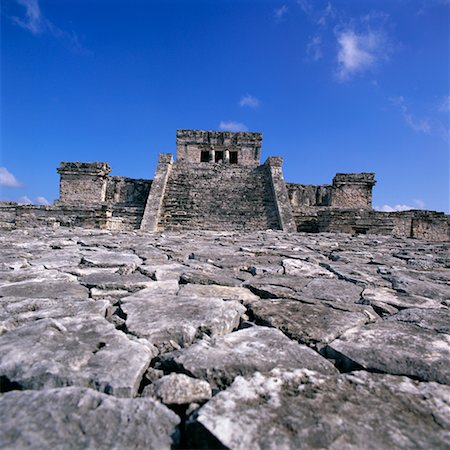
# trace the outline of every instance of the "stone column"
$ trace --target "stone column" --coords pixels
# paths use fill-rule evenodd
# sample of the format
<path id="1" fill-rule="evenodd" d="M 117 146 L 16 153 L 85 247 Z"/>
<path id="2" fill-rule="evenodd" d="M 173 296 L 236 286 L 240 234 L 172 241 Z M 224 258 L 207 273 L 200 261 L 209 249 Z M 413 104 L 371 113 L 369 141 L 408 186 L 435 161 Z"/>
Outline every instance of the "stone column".
<path id="1" fill-rule="evenodd" d="M 227 164 L 229 164 L 230 160 L 230 153 L 228 149 L 227 148 L 224 152 L 224 160 L 223 162 Z"/>
<path id="2" fill-rule="evenodd" d="M 215 162 L 215 151 L 214 146 L 212 146 L 209 154 L 209 161 L 213 163 Z"/>

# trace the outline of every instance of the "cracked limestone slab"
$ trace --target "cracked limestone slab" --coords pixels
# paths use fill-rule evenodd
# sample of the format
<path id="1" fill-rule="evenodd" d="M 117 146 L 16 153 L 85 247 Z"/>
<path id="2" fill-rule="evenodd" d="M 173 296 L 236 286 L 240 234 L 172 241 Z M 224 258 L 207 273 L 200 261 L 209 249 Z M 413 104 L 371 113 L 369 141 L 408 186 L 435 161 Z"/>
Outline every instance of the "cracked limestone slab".
<path id="1" fill-rule="evenodd" d="M 268 374 L 255 373 L 250 379 L 238 377 L 228 389 L 219 393 L 198 411 L 197 422 L 190 423 L 191 448 L 206 448 L 215 437 L 216 448 L 221 445 L 232 450 L 286 450 L 309 449 L 389 450 L 395 448 L 420 448 L 447 449 L 450 425 L 449 403 L 450 387 L 433 383 L 418 382 L 407 378 L 361 372 L 343 375 L 327 375 L 308 370 L 289 371 L 276 369 Z"/>
<path id="2" fill-rule="evenodd" d="M 346 306 L 341 308 L 332 307 L 323 303 L 306 303 L 294 300 L 268 299 L 249 303 L 247 306 L 251 315 L 257 322 L 277 328 L 284 332 L 289 337 L 309 346 L 320 349 L 348 329 L 374 320 L 378 317 L 370 306 L 354 305 L 350 308 Z"/>
<path id="3" fill-rule="evenodd" d="M 110 267 L 125 267 L 134 268 L 142 264 L 143 260 L 134 254 L 120 251 L 92 250 L 94 251 L 82 251 L 82 263 L 84 266 L 109 268 Z"/>
<path id="4" fill-rule="evenodd" d="M 67 387 L 40 391 L 13 391 L 0 396 L 0 448 L 5 449 L 65 449 L 69 450 L 88 449 L 138 449 L 169 450 L 172 446 L 172 437 L 179 422 L 179 417 L 165 406 L 150 398 L 125 399 L 103 394 L 91 389 L 75 387 Z"/>
<path id="5" fill-rule="evenodd" d="M 337 372 L 332 364 L 316 352 L 307 347 L 289 339 L 279 330 L 272 328 L 253 326 L 227 335 L 211 339 L 204 339 L 185 349 L 159 356 L 160 363 L 163 368 L 186 372 L 194 377 L 203 379 L 209 382 L 212 387 L 221 389 L 232 383 L 235 377 L 239 375 L 249 375 L 257 371 L 268 372 L 274 368 L 307 368 L 330 374 Z"/>
<path id="6" fill-rule="evenodd" d="M 89 290 L 85 287 L 76 282 L 54 280 L 38 279 L 40 280 L 33 279 L 29 281 L 22 281 L 1 286 L 0 289 L 0 296 L 35 298 L 81 298 L 87 299 L 89 296 Z"/>
<path id="7" fill-rule="evenodd" d="M 334 278 L 337 276 L 331 272 L 317 263 L 296 259 L 284 259 L 282 262 L 284 267 L 286 275 L 293 275 L 311 278 L 319 277 Z"/>
<path id="8" fill-rule="evenodd" d="M 220 298 L 224 300 L 236 300 L 245 304 L 246 302 L 254 300 L 259 300 L 259 297 L 254 294 L 248 289 L 244 287 L 236 287 L 213 285 L 201 285 L 190 284 L 181 286 L 180 290 L 178 294 L 180 296 L 193 298 L 198 297 Z"/>
<path id="9" fill-rule="evenodd" d="M 441 301 L 424 297 L 421 297 L 398 292 L 392 289 L 384 287 L 372 287 L 364 289 L 362 293 L 362 298 L 364 303 L 377 305 L 383 303 L 394 307 L 398 309 L 418 307 L 419 308 L 435 308 L 440 307 Z"/>
<path id="10" fill-rule="evenodd" d="M 161 352 L 168 351 L 188 346 L 196 339 L 206 334 L 212 336 L 227 334 L 234 330 L 240 324 L 240 319 L 245 313 L 245 307 L 236 301 L 225 301 L 219 298 L 205 297 L 201 298 L 183 297 L 167 295 L 153 295 L 147 292 L 142 291 L 136 296 L 123 298 L 121 308 L 127 316 L 126 321 L 126 326 L 129 332 L 135 335 L 146 339 L 158 348 Z"/>
<path id="11" fill-rule="evenodd" d="M 450 384 L 450 335 L 441 333 L 406 322 L 391 320 L 380 320 L 380 321 L 348 330 L 327 346 L 326 353 L 329 357 L 340 360 L 344 367 L 361 367 L 367 370 L 399 375 L 405 375 L 427 381 L 435 381 L 446 384 Z"/>
<path id="12" fill-rule="evenodd" d="M 135 292 L 151 286 L 154 281 L 142 274 L 138 272 L 127 274 L 102 272 L 85 275 L 79 278 L 79 282 L 89 288 L 95 288 L 101 290 L 123 290 L 131 292 Z"/>
<path id="13" fill-rule="evenodd" d="M 146 342 L 128 338 L 123 332 L 116 330 L 114 326 L 101 317 L 78 316 L 54 319 L 44 319 L 29 323 L 0 336 L 0 376 L 4 376 L 12 383 L 16 383 L 25 389 L 36 389 L 51 388 L 72 385 L 95 388 L 100 391 L 119 396 L 128 397 L 136 395 L 141 379 L 151 360 L 157 353 L 156 349 Z"/>
<path id="14" fill-rule="evenodd" d="M 110 304 L 108 301 L 102 300 L 94 301 L 90 299 L 76 299 L 68 298 L 62 299 L 40 298 L 6 297 L 0 297 L 0 335 L 27 323 L 46 318 L 55 318 L 84 316 L 89 317 L 105 317 Z"/>

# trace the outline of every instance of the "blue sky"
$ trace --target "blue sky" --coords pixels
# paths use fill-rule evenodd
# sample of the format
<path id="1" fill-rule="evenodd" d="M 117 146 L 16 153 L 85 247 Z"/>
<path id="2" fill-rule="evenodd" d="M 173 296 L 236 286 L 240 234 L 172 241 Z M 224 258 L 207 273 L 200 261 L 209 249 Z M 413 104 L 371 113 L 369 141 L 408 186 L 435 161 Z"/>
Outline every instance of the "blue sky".
<path id="1" fill-rule="evenodd" d="M 1 122 L 0 199 L 39 203 L 51 202 L 58 197 L 59 181 L 56 169 L 60 161 L 108 161 L 113 168 L 112 174 L 152 179 L 159 152 L 174 152 L 176 128 L 263 131 L 263 160 L 270 155 L 283 155 L 286 181 L 319 185 L 330 182 L 336 172 L 375 171 L 378 182 L 374 189 L 374 205 L 386 209 L 423 208 L 449 212 L 449 14 L 450 0 L 288 0 L 3 0 L 1 8 Z"/>

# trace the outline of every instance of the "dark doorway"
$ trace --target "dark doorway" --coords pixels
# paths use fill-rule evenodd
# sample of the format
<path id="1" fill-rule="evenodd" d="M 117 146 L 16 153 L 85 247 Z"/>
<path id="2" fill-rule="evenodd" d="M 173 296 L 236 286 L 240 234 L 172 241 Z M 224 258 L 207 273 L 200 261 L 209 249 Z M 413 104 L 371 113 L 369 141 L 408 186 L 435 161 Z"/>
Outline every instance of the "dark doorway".
<path id="1" fill-rule="evenodd" d="M 209 151 L 201 151 L 201 158 L 200 162 L 209 162 Z"/>
<path id="2" fill-rule="evenodd" d="M 221 162 L 223 162 L 223 156 L 224 152 L 222 151 L 215 151 L 215 161 L 216 163 Z"/>
<path id="3" fill-rule="evenodd" d="M 230 163 L 233 164 L 237 164 L 238 162 L 238 152 L 236 151 L 231 151 L 230 154 Z"/>

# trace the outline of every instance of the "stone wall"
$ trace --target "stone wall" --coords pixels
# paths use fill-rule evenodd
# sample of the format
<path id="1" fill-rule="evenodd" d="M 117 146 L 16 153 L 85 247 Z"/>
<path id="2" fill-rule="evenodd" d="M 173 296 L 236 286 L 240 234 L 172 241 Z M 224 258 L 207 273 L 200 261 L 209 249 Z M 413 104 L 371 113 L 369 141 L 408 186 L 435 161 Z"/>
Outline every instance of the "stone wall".
<path id="1" fill-rule="evenodd" d="M 250 132 L 224 132 L 197 130 L 177 130 L 176 145 L 177 157 L 177 161 L 184 161 L 193 163 L 208 162 L 217 162 L 236 163 L 242 165 L 259 165 L 260 159 L 262 140 L 262 134 Z M 234 162 L 234 156 L 238 159 Z"/>

